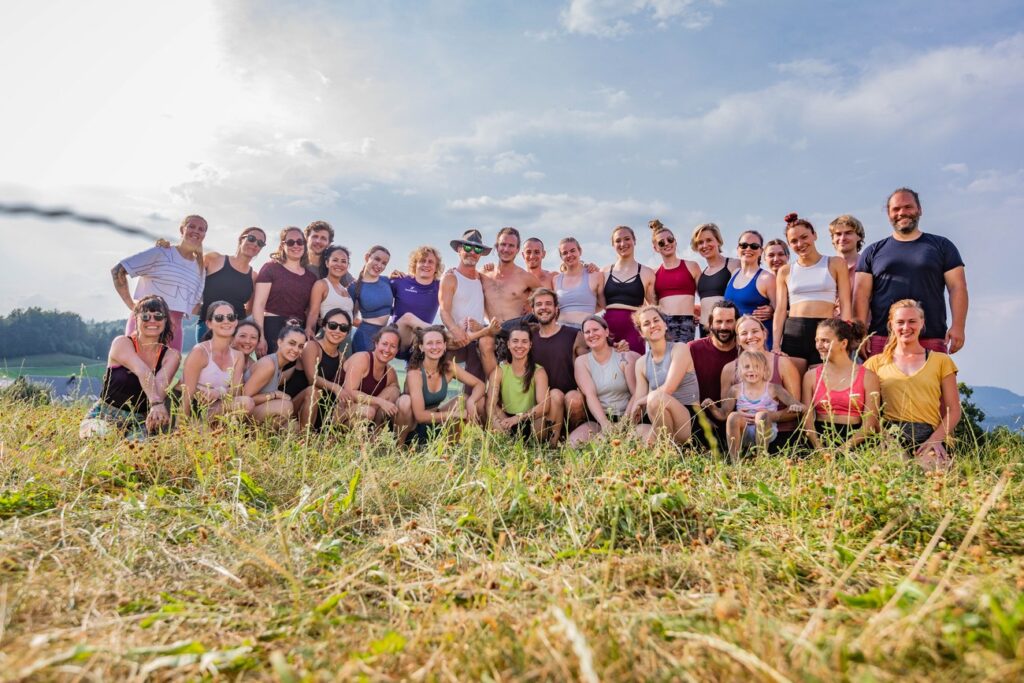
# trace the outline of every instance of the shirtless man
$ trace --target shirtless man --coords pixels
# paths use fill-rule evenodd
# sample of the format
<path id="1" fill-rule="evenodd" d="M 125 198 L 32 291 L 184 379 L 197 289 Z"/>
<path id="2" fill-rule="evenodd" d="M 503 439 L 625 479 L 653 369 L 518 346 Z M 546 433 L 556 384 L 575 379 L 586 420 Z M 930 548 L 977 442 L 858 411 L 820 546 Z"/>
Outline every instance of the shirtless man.
<path id="1" fill-rule="evenodd" d="M 485 310 L 484 301 L 484 292 L 476 266 L 481 256 L 491 253 L 491 248 L 483 244 L 481 232 L 471 229 L 464 232 L 461 239 L 453 240 L 449 243 L 458 256 L 459 262 L 457 267 L 446 272 L 440 281 L 439 298 L 439 312 L 441 320 L 451 333 L 454 347 L 458 349 L 455 360 L 465 363 L 467 371 L 481 379 L 490 376 L 482 369 L 480 348 L 482 342 L 489 347 L 490 356 L 494 358 L 494 344 L 493 335 L 497 330 L 497 320 L 493 327 L 484 327 Z"/>
<path id="2" fill-rule="evenodd" d="M 542 262 L 546 255 L 546 251 L 543 243 L 538 237 L 532 237 L 527 239 L 523 245 L 522 254 L 527 272 L 532 274 L 546 287 L 550 286 L 551 280 L 555 273 L 543 269 Z"/>
<path id="3" fill-rule="evenodd" d="M 515 227 L 504 227 L 499 231 L 495 246 L 499 262 L 495 269 L 481 273 L 481 282 L 483 286 L 485 308 L 489 321 L 497 321 L 503 326 L 510 326 L 530 312 L 529 297 L 534 290 L 541 287 L 542 283 L 537 276 L 518 266 L 514 262 L 520 247 L 520 234 Z M 480 346 L 481 358 L 488 377 L 497 366 L 497 361 L 491 344 L 482 342 Z"/>

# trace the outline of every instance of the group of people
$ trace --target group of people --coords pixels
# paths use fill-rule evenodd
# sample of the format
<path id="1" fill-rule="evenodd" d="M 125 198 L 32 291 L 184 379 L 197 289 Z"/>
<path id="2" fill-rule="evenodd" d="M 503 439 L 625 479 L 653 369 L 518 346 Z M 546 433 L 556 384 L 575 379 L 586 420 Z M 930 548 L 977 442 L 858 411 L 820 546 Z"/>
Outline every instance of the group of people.
<path id="1" fill-rule="evenodd" d="M 629 429 L 649 444 L 666 437 L 680 444 L 695 438 L 724 447 L 734 459 L 750 446 L 764 448 L 804 435 L 809 442 L 859 444 L 884 423 L 894 423 L 926 467 L 949 462 L 944 445 L 960 417 L 955 365 L 949 357 L 963 346 L 968 301 L 964 266 L 956 247 L 946 238 L 920 231 L 921 203 L 915 191 L 901 187 L 886 200 L 893 234 L 864 248 L 865 230 L 856 217 L 841 215 L 828 226 L 836 256 L 820 253 L 813 224 L 793 213 L 785 217 L 784 238 L 767 241 L 754 229 L 740 233 L 735 258 L 724 256 L 725 240 L 715 223 L 697 225 L 689 243 L 705 264 L 679 257 L 675 233 L 656 219 L 649 223 L 652 248 L 662 261 L 655 270 L 637 260 L 634 229 L 620 225 L 610 233 L 616 261 L 602 268 L 584 261 L 581 243 L 571 236 L 558 241 L 560 268 L 544 270 L 545 244 L 506 226 L 491 246 L 475 228 L 450 241 L 457 265 L 445 272 L 440 250 L 426 245 L 412 251 L 406 271 L 388 270 L 392 253 L 379 244 L 367 250 L 358 274 L 350 274 L 351 251 L 334 243 L 334 230 L 324 221 L 283 229 L 269 261 L 257 272 L 251 262 L 269 242 L 262 228 L 243 229 L 233 256 L 201 250 L 208 223 L 197 215 L 183 220 L 179 245 L 162 244 L 119 262 L 112 271 L 116 289 L 132 312 L 124 334 L 113 341 L 101 398 L 89 415 L 90 428 L 111 423 L 140 437 L 169 426 L 168 398 L 173 392 L 180 419 L 202 420 L 233 412 L 279 428 L 390 423 L 400 442 L 428 439 L 432 432 L 467 422 L 556 444 L 564 438 L 572 445 Z M 185 359 L 178 389 L 170 390 L 181 360 L 183 317 L 199 314 L 198 342 Z M 407 361 L 406 385 L 400 388 L 392 362 Z M 140 278 L 133 298 L 128 291 L 128 277 Z M 498 263 L 477 267 L 494 250 Z M 953 320 L 946 324 L 946 292 Z"/>

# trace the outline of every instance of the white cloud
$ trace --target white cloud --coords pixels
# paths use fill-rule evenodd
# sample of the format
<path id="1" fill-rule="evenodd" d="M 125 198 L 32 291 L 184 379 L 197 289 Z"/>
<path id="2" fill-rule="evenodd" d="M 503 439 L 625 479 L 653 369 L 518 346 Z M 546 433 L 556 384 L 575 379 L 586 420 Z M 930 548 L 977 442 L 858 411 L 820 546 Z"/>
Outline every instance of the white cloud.
<path id="1" fill-rule="evenodd" d="M 834 76 L 838 73 L 838 68 L 832 63 L 824 60 L 812 58 L 808 58 L 777 64 L 776 63 L 775 68 L 779 73 L 798 78 L 822 78 Z"/>
<path id="2" fill-rule="evenodd" d="M 513 151 L 505 151 L 494 156 L 491 169 L 494 173 L 501 174 L 508 174 L 517 173 L 524 170 L 533 164 L 536 160 L 533 154 L 523 154 Z"/>
<path id="3" fill-rule="evenodd" d="M 519 220 L 521 226 L 539 229 L 579 230 L 583 233 L 609 231 L 619 223 L 645 223 L 652 216 L 668 213 L 670 206 L 662 201 L 643 201 L 634 199 L 610 200 L 583 195 L 535 193 L 513 195 L 501 198 L 484 195 L 447 201 L 446 206 L 452 212 L 475 215 L 480 218 L 514 217 Z"/>
<path id="4" fill-rule="evenodd" d="M 538 171 L 527 171 L 522 174 L 524 179 L 531 181 L 538 181 L 542 180 L 546 177 L 545 173 Z"/>
<path id="5" fill-rule="evenodd" d="M 965 187 L 967 192 L 972 193 L 1007 192 L 1018 192 L 1024 189 L 1024 168 L 1011 173 L 994 170 L 983 171 Z"/>
<path id="6" fill-rule="evenodd" d="M 943 166 L 941 170 L 948 172 L 959 174 L 964 174 L 968 172 L 968 165 L 964 163 L 950 163 Z"/>
<path id="7" fill-rule="evenodd" d="M 602 87 L 595 92 L 603 98 L 607 107 L 612 108 L 624 105 L 630 101 L 630 96 L 626 91 L 609 87 Z"/>
<path id="8" fill-rule="evenodd" d="M 632 19 L 639 15 L 650 15 L 658 28 L 666 28 L 675 23 L 693 31 L 703 28 L 711 22 L 711 15 L 706 11 L 699 9 L 697 5 L 719 5 L 719 1 L 703 2 L 696 0 L 570 0 L 569 4 L 560 14 L 561 25 L 569 32 L 606 38 L 619 38 L 633 31 Z"/>

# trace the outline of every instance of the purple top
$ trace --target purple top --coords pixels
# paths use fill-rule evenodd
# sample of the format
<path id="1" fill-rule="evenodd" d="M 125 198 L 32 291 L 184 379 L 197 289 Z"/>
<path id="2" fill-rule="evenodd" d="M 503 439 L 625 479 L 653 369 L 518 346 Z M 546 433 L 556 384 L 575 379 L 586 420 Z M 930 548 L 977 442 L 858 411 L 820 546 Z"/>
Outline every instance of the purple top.
<path id="1" fill-rule="evenodd" d="M 394 315 L 395 321 L 406 312 L 410 312 L 428 324 L 434 322 L 439 308 L 439 281 L 435 280 L 427 285 L 420 284 L 413 276 L 406 276 L 389 280 L 395 300 Z"/>

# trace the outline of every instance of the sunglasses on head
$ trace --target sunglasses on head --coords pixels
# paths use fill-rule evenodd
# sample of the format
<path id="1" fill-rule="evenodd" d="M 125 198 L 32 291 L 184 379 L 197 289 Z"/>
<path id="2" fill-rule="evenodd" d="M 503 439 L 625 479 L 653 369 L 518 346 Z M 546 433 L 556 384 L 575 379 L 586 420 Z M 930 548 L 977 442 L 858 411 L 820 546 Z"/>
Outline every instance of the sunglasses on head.
<path id="1" fill-rule="evenodd" d="M 215 322 L 220 323 L 225 321 L 232 322 L 237 321 L 237 316 L 233 313 L 226 314 L 213 314 L 211 319 Z"/>
<path id="2" fill-rule="evenodd" d="M 671 245 L 675 243 L 675 237 L 668 237 L 666 238 L 660 239 L 656 242 L 659 248 L 663 248 L 666 246 Z"/>
<path id="3" fill-rule="evenodd" d="M 746 249 L 757 250 L 761 248 L 761 244 L 757 243 L 751 243 L 741 242 L 737 245 L 739 249 Z"/>
<path id="4" fill-rule="evenodd" d="M 248 242 L 257 244 L 262 249 L 266 244 L 266 242 L 256 237 L 252 234 L 248 234 L 243 237 Z"/>
<path id="5" fill-rule="evenodd" d="M 283 242 L 287 247 L 300 246 L 304 246 L 306 242 L 302 239 L 288 239 Z"/>
<path id="6" fill-rule="evenodd" d="M 158 311 L 154 311 L 152 312 L 143 312 L 139 314 L 140 319 L 144 322 L 148 322 L 151 320 L 158 321 L 162 321 L 166 319 L 166 315 L 162 312 Z"/>
<path id="7" fill-rule="evenodd" d="M 481 254 L 484 252 L 485 248 L 481 246 L 477 246 L 466 243 L 462 245 L 463 251 L 468 254 L 469 253 Z"/>
<path id="8" fill-rule="evenodd" d="M 324 324 L 325 328 L 332 331 L 336 331 L 349 332 L 351 328 L 351 325 L 347 323 L 342 323 L 333 321 L 329 321 Z"/>

